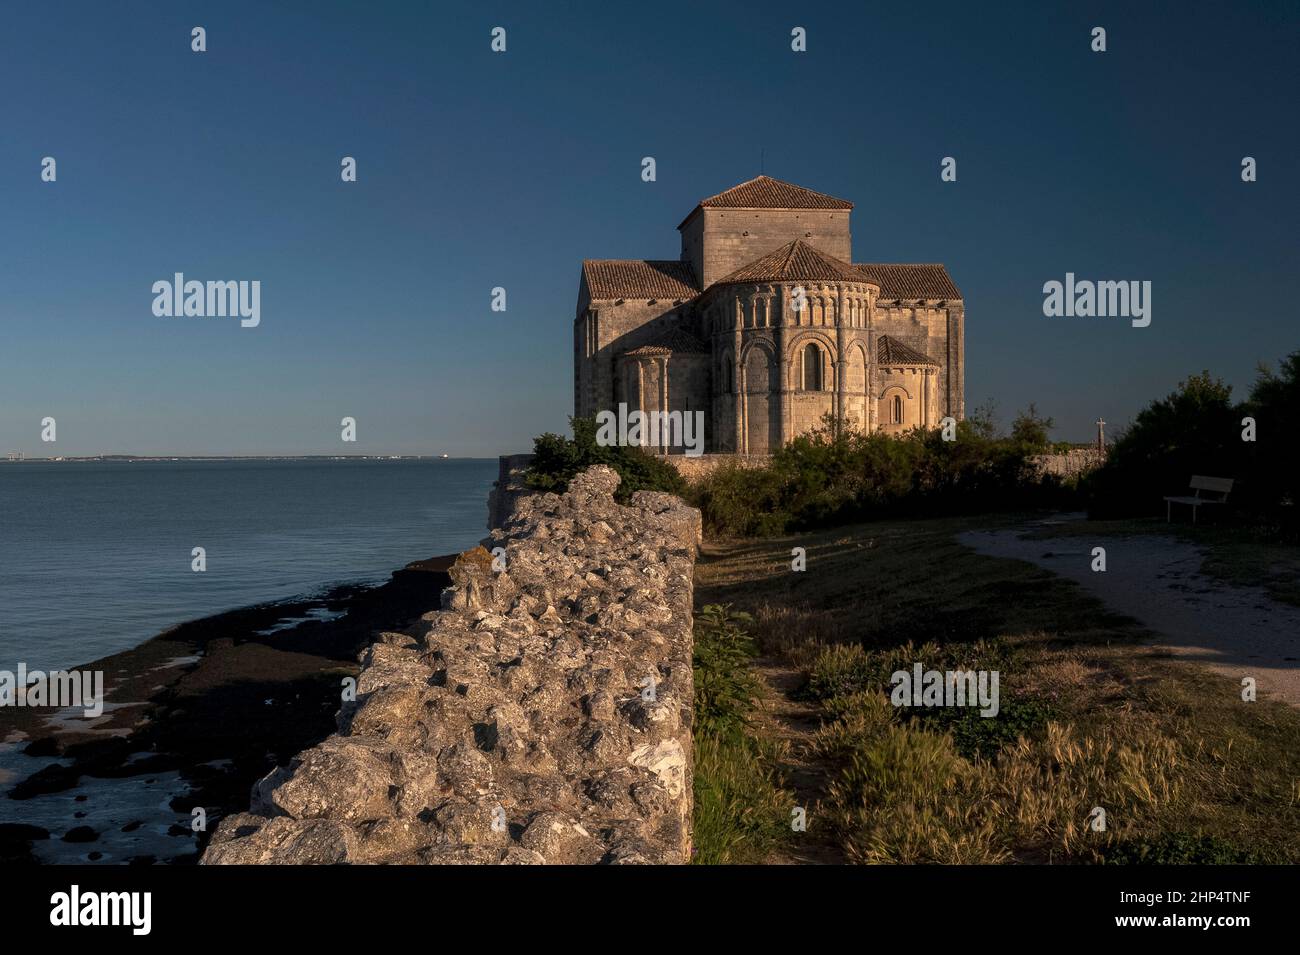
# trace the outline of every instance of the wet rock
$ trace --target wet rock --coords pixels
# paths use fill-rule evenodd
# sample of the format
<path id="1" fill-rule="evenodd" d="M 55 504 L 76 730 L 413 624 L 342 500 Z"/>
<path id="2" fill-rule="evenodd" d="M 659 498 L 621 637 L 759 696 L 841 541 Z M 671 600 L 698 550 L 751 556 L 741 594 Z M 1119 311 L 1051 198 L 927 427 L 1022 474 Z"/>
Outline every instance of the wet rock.
<path id="1" fill-rule="evenodd" d="M 96 841 L 99 837 L 98 832 L 90 826 L 82 825 L 73 828 L 67 831 L 62 838 L 62 841 L 72 843 L 87 843 Z"/>
<path id="2" fill-rule="evenodd" d="M 33 757 L 55 757 L 61 755 L 61 746 L 55 737 L 43 737 L 29 743 L 23 750 L 24 754 Z"/>
<path id="3" fill-rule="evenodd" d="M 48 830 L 38 826 L 19 823 L 0 823 L 0 842 L 25 842 L 45 840 L 51 838 Z"/>
<path id="4" fill-rule="evenodd" d="M 45 767 L 16 784 L 10 791 L 9 798 L 19 800 L 52 793 L 65 791 L 77 785 L 81 775 L 80 770 L 56 764 Z"/>

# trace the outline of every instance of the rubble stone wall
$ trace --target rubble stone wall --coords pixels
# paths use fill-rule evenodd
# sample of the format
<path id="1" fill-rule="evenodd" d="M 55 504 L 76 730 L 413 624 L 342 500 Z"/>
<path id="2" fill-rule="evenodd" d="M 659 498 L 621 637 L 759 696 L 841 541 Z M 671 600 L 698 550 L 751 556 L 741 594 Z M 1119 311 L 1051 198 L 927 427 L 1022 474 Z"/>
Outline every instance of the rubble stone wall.
<path id="1" fill-rule="evenodd" d="M 618 474 L 597 466 L 574 478 L 565 494 L 536 494 L 518 498 L 510 517 L 484 547 L 460 555 L 439 609 L 409 633 L 385 633 L 363 653 L 356 702 L 343 704 L 338 732 L 256 783 L 249 811 L 223 819 L 201 861 L 205 864 L 278 863 L 685 863 L 691 855 L 692 574 L 701 532 L 700 513 L 670 495 L 640 491 L 626 508 L 613 500 Z M 493 565 L 494 548 L 504 548 L 504 569 Z"/>
<path id="2" fill-rule="evenodd" d="M 761 468 L 770 464 L 772 457 L 768 454 L 753 454 L 708 453 L 693 457 L 682 454 L 667 455 L 664 459 L 674 466 L 688 482 L 693 483 L 702 480 L 720 467 L 735 466 L 746 469 Z"/>
<path id="3" fill-rule="evenodd" d="M 1101 467 L 1105 463 L 1106 453 L 1096 448 L 1079 448 L 1059 453 L 1032 456 L 1030 460 L 1039 476 L 1052 475 L 1067 479 L 1074 478 Z"/>

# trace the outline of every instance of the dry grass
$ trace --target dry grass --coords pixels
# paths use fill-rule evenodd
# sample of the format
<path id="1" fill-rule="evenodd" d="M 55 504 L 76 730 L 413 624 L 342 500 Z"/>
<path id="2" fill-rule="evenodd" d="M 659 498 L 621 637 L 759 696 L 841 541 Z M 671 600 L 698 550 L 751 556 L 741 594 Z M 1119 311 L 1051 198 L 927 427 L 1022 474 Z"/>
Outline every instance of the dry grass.
<path id="1" fill-rule="evenodd" d="M 1236 683 L 1145 645 L 1145 633 L 1073 584 L 1027 564 L 979 555 L 955 542 L 954 533 L 980 523 L 974 519 L 875 524 L 764 542 L 713 543 L 697 570 L 699 602 L 729 602 L 753 614 L 751 633 L 764 653 L 778 653 L 806 672 L 825 717 L 816 745 L 839 769 L 819 811 L 832 821 L 849 857 L 859 862 L 903 862 L 1300 861 L 1300 713 L 1277 702 L 1242 703 Z M 881 677 L 902 658 L 937 666 L 956 660 L 1000 670 L 1005 722 L 922 719 L 890 706 Z M 808 571 L 791 572 L 788 554 L 796 544 L 808 551 Z M 1095 806 L 1107 813 L 1104 833 L 1088 825 Z"/>

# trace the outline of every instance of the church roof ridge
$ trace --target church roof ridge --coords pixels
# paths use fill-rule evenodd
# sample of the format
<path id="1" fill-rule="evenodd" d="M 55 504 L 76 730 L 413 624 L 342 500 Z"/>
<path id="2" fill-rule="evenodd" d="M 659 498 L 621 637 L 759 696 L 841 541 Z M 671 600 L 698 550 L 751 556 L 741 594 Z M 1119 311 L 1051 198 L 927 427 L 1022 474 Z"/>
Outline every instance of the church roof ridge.
<path id="1" fill-rule="evenodd" d="M 765 175 L 760 175 L 714 195 L 700 200 L 678 226 L 679 231 L 701 208 L 851 210 L 855 207 L 852 202 Z"/>
<path id="2" fill-rule="evenodd" d="M 850 263 L 844 262 L 797 238 L 743 266 L 715 282 L 712 287 L 742 283 L 802 281 L 847 281 L 863 283 L 873 280 Z"/>

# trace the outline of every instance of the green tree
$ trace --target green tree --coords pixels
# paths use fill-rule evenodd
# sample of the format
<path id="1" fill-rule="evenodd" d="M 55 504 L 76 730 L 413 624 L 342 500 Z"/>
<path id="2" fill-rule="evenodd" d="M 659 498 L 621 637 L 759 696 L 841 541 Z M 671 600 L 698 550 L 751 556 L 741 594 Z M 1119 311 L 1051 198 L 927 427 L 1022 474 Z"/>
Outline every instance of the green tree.
<path id="1" fill-rule="evenodd" d="M 602 445 L 596 441 L 597 425 L 595 418 L 573 418 L 569 419 L 574 436 L 570 438 L 552 433 L 545 433 L 535 439 L 534 458 L 525 476 L 525 484 L 537 490 L 562 492 L 573 476 L 594 465 L 607 465 L 617 472 L 621 479 L 616 498 L 624 502 L 639 490 L 663 491 L 679 495 L 685 492 L 687 484 L 673 465 L 639 447 L 632 446 Z"/>
<path id="2" fill-rule="evenodd" d="M 1273 517 L 1281 517 L 1290 535 L 1300 535 L 1300 519 L 1295 512 L 1300 506 L 1300 447 L 1292 431 L 1300 421 L 1300 349 L 1283 358 L 1277 373 L 1262 365 L 1243 412 L 1255 419 L 1255 442 L 1242 442 L 1251 463 L 1250 480 L 1244 489 L 1246 498 L 1253 507 Z"/>
<path id="3" fill-rule="evenodd" d="M 1027 410 L 1020 413 L 1011 424 L 1011 440 L 1035 453 L 1041 453 L 1047 450 L 1050 438 L 1050 432 L 1054 426 L 1054 419 L 1040 416 L 1034 403 L 1030 403 Z"/>
<path id="4" fill-rule="evenodd" d="M 1174 392 L 1143 409 L 1111 447 L 1106 464 L 1089 479 L 1094 517 L 1112 517 L 1164 513 L 1163 496 L 1187 493 L 1188 482 L 1194 474 L 1240 478 L 1246 461 L 1240 436 L 1240 409 L 1232 404 L 1231 388 L 1207 370 L 1181 381 Z"/>

